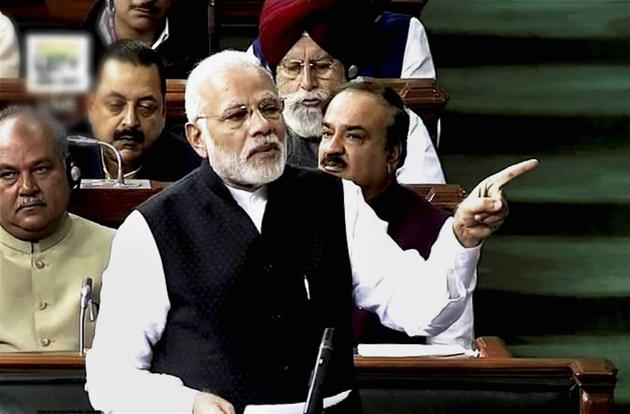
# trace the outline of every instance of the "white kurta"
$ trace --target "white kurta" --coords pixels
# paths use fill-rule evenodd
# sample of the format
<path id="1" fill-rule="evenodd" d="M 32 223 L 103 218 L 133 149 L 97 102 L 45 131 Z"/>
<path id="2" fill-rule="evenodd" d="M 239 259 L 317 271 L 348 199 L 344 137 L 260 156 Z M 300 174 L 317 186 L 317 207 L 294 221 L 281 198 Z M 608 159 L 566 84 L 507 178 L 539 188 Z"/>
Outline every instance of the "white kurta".
<path id="1" fill-rule="evenodd" d="M 93 347 L 88 353 L 86 363 L 88 388 L 91 402 L 95 408 L 107 412 L 164 412 L 191 413 L 197 390 L 188 387 L 176 376 L 150 373 L 153 347 L 160 339 L 166 325 L 170 306 L 161 258 L 154 238 L 144 218 L 138 211 L 134 211 L 120 227 L 114 240 L 109 266 L 103 276 L 102 303 Z M 461 315 L 470 297 L 469 290 L 476 281 L 476 268 L 480 248 L 466 249 L 459 244 L 452 230 L 452 219 L 447 220 L 433 248 L 431 257 L 426 261 L 415 251 L 402 251 L 386 233 L 387 223 L 381 221 L 366 203 L 358 186 L 343 180 L 346 231 L 353 281 L 353 296 L 357 305 L 377 313 L 385 325 L 415 335 L 431 336 L 441 332 Z M 251 193 L 228 188 L 238 203 L 260 230 L 267 200 L 264 189 Z M 252 342 L 252 353 L 257 349 Z"/>

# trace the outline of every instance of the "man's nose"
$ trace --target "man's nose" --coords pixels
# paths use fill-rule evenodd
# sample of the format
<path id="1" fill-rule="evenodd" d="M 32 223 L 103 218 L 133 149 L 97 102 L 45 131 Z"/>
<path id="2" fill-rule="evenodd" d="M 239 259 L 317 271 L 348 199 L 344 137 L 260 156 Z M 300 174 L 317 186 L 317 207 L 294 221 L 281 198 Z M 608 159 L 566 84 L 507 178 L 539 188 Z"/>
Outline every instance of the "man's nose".
<path id="1" fill-rule="evenodd" d="M 36 180 L 30 173 L 26 173 L 22 175 L 20 186 L 19 189 L 19 193 L 22 195 L 29 195 L 37 193 L 40 190 Z"/>
<path id="2" fill-rule="evenodd" d="M 321 141 L 324 146 L 325 153 L 330 155 L 331 154 L 344 154 L 345 150 L 343 143 L 343 137 L 339 134 L 334 134 L 333 136 L 326 140 Z"/>
<path id="3" fill-rule="evenodd" d="M 130 106 L 129 104 L 124 113 L 123 126 L 128 127 L 134 127 L 139 125 L 139 120 L 137 116 L 135 108 L 131 105 Z"/>
<path id="4" fill-rule="evenodd" d="M 252 135 L 266 135 L 273 131 L 274 128 L 272 123 L 269 119 L 262 115 L 259 110 L 254 110 L 250 115 L 248 120 L 249 124 L 249 128 Z"/>
<path id="5" fill-rule="evenodd" d="M 304 65 L 303 69 L 300 75 L 300 87 L 306 91 L 310 91 L 318 87 L 318 80 L 313 71 L 309 65 Z"/>

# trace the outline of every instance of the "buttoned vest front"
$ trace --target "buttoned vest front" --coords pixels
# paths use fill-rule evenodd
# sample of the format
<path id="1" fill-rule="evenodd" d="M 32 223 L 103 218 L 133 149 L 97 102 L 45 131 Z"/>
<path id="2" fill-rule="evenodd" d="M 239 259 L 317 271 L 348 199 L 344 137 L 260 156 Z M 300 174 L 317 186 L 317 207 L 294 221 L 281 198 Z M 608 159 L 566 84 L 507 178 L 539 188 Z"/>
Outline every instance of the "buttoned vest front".
<path id="1" fill-rule="evenodd" d="M 240 410 L 247 404 L 272 404 L 305 401 L 308 379 L 315 362 L 321 336 L 325 327 L 335 327 L 334 355 L 329 367 L 324 395 L 330 396 L 353 387 L 353 361 L 351 337 L 352 281 L 346 240 L 342 186 L 339 179 L 318 172 L 287 167 L 283 175 L 268 186 L 268 200 L 260 233 L 205 160 L 202 166 L 139 208 L 153 233 L 162 260 L 171 307 L 164 332 L 154 350 L 151 371 L 178 376 L 188 386 L 217 394 L 231 402 Z"/>

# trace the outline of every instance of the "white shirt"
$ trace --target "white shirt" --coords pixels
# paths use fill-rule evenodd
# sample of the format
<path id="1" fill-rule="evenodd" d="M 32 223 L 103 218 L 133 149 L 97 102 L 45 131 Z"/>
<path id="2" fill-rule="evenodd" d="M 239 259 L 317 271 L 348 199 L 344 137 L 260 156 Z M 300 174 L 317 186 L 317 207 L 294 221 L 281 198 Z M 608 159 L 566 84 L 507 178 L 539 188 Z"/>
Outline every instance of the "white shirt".
<path id="1" fill-rule="evenodd" d="M 402 166 L 396 171 L 397 181 L 402 184 L 442 184 L 446 182 L 445 177 L 435 147 L 427 130 L 421 118 L 411 110 L 407 109 L 410 119 L 407 141 L 407 156 Z"/>
<path id="2" fill-rule="evenodd" d="M 113 241 L 109 265 L 103 276 L 100 313 L 93 345 L 86 358 L 87 384 L 91 403 L 97 409 L 109 412 L 191 413 L 197 390 L 187 387 L 175 376 L 149 372 L 153 349 L 164 331 L 170 307 L 162 261 L 154 238 L 143 216 L 134 210 L 120 227 Z M 469 290 L 476 282 L 476 268 L 480 248 L 466 249 L 459 244 L 452 230 L 452 219 L 447 220 L 441 231 L 430 258 L 426 263 L 416 251 L 402 251 L 386 232 L 387 223 L 381 221 L 366 203 L 358 186 L 344 179 L 343 184 L 347 241 L 353 280 L 353 296 L 357 305 L 377 313 L 385 325 L 415 335 L 432 336 L 443 330 L 460 316 L 469 298 Z M 248 214 L 259 230 L 267 199 L 263 191 L 249 195 L 228 187 L 238 203 Z"/>
<path id="3" fill-rule="evenodd" d="M 436 78 L 436 74 L 426 32 L 425 28 L 417 18 L 411 16 L 409 27 L 407 40 L 404 53 L 401 73 L 400 78 Z"/>
<path id="4" fill-rule="evenodd" d="M 117 37 L 115 33 L 114 12 L 109 7 L 105 7 L 99 18 L 97 29 L 99 34 L 106 45 L 110 44 L 117 40 Z M 156 40 L 151 46 L 151 49 L 156 49 L 169 38 L 169 23 L 168 18 L 166 18 L 164 28 Z"/>
<path id="5" fill-rule="evenodd" d="M 0 78 L 16 78 L 19 76 L 20 54 L 18 40 L 14 26 L 10 19 L 0 12 Z"/>

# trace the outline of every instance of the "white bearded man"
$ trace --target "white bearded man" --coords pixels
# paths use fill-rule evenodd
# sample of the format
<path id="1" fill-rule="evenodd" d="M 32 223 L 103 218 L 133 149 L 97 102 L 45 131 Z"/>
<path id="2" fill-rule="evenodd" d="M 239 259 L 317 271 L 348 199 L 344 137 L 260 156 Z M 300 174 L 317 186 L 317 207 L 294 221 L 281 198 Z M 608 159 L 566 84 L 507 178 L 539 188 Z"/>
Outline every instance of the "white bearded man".
<path id="1" fill-rule="evenodd" d="M 398 61 L 401 65 L 402 58 L 383 59 L 393 50 L 404 49 L 404 37 L 394 44 L 380 45 L 379 39 L 391 39 L 393 35 L 380 34 L 370 9 L 369 1 L 323 0 L 319 1 L 297 0 L 266 0 L 261 11 L 258 39 L 253 43 L 252 52 L 274 72 L 279 94 L 285 101 L 284 117 L 288 130 L 288 164 L 306 167 L 317 167 L 317 154 L 321 136 L 322 108 L 324 101 L 348 80 L 362 74 L 378 77 L 388 73 L 390 78 L 401 76 L 400 67 L 393 77 L 390 72 L 378 70 L 382 66 L 380 62 Z M 407 145 L 407 160 L 397 171 L 397 180 L 401 183 L 445 183 L 445 178 L 434 145 L 421 118 L 409 110 L 410 117 Z"/>
<path id="2" fill-rule="evenodd" d="M 449 218 L 436 243 L 442 253 L 424 261 L 416 251 L 403 251 L 386 235 L 386 226 L 365 203 L 360 188 L 350 182 L 316 171 L 285 166 L 285 135 L 281 102 L 271 78 L 252 55 L 228 50 L 205 59 L 191 72 L 186 88 L 187 136 L 192 146 L 208 162 L 132 212 L 119 229 L 113 243 L 110 264 L 103 277 L 102 306 L 93 347 L 86 360 L 89 397 L 96 410 L 131 412 L 225 413 L 242 412 L 245 407 L 294 404 L 292 412 L 302 412 L 309 376 L 324 327 L 334 327 L 334 352 L 328 367 L 323 404 L 327 413 L 360 413 L 359 395 L 353 391 L 354 378 L 351 327 L 352 302 L 377 313 L 384 324 L 416 336 L 439 333 L 461 315 L 482 242 L 505 219 L 506 203 L 497 189 L 506 176 L 493 177 L 461 205 L 454 220 Z M 519 167 L 509 175 L 516 176 L 529 168 Z M 143 291 L 142 304 L 138 306 L 139 291 Z"/>

